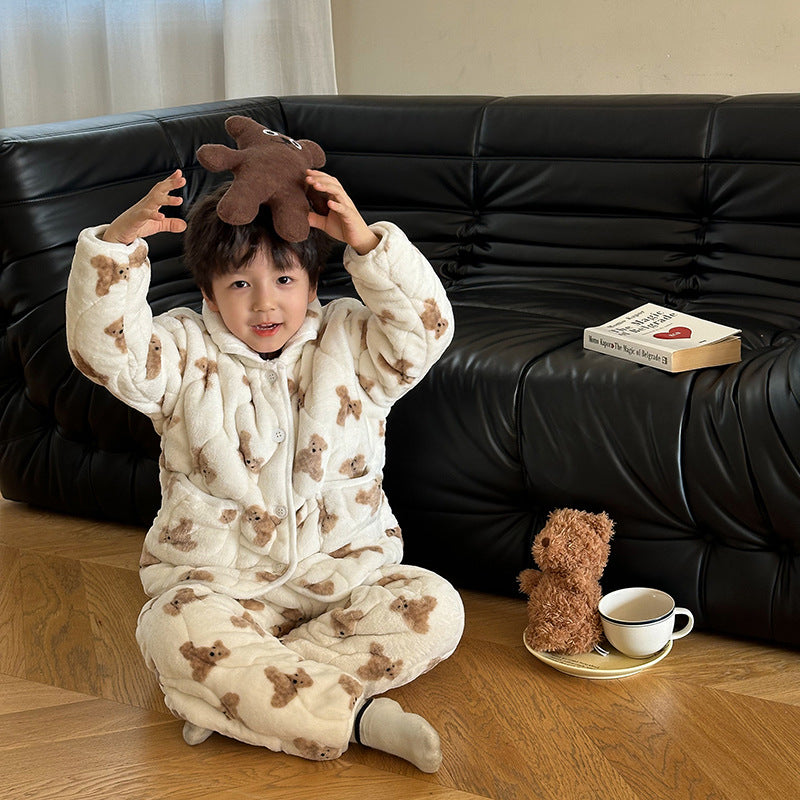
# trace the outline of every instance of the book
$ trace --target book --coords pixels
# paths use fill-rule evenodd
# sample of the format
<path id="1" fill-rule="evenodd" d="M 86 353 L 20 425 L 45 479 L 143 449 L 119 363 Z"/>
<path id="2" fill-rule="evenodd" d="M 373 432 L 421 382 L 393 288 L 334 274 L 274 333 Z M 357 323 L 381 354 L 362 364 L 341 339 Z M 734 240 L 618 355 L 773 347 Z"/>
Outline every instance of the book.
<path id="1" fill-rule="evenodd" d="M 708 321 L 679 311 L 648 303 L 599 326 L 584 329 L 584 348 L 647 365 L 669 372 L 677 372 L 738 362 L 741 358 L 740 329 Z"/>

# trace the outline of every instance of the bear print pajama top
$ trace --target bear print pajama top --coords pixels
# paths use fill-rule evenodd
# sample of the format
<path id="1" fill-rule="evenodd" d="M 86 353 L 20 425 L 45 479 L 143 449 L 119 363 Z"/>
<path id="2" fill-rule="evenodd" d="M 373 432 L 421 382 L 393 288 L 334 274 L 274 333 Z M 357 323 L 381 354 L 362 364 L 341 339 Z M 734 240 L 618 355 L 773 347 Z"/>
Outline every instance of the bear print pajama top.
<path id="1" fill-rule="evenodd" d="M 103 242 L 103 227 L 83 230 L 77 245 L 67 293 L 67 337 L 72 360 L 84 374 L 151 419 L 161 439 L 160 477 L 163 503 L 144 541 L 140 575 L 149 600 L 141 611 L 136 636 L 148 666 L 155 672 L 169 707 L 179 718 L 241 740 L 313 759 L 335 758 L 347 748 L 358 706 L 366 698 L 410 681 L 453 652 L 463 631 L 463 609 L 458 594 L 441 576 L 402 563 L 402 534 L 382 489 L 386 417 L 392 404 L 425 374 L 448 346 L 453 334 L 452 311 L 441 284 L 427 260 L 392 223 L 375 223 L 380 244 L 364 257 L 347 247 L 344 262 L 364 303 L 348 298 L 310 303 L 305 322 L 276 359 L 264 360 L 228 331 L 219 315 L 204 305 L 201 315 L 184 307 L 153 318 L 147 299 L 150 277 L 147 243 L 140 239 L 130 245 Z"/>

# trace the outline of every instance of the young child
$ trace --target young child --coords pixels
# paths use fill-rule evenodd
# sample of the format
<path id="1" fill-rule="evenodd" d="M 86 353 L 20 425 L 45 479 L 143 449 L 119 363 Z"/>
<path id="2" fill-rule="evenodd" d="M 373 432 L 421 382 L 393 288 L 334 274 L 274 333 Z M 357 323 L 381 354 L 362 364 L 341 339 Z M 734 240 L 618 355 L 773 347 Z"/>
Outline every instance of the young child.
<path id="1" fill-rule="evenodd" d="M 161 437 L 161 508 L 145 539 L 140 574 L 149 600 L 140 614 L 136 637 L 173 713 L 184 720 L 184 739 L 196 745 L 213 732 L 316 760 L 336 758 L 354 741 L 398 755 L 430 773 L 441 763 L 440 737 L 427 721 L 379 694 L 413 680 L 453 653 L 464 629 L 461 597 L 443 578 L 421 568 L 401 564 L 403 538 L 381 488 L 386 418 L 391 405 L 420 379 L 446 348 L 454 331 L 450 305 L 432 267 L 397 227 L 389 223 L 367 225 L 337 179 L 309 169 L 307 182 L 330 197 L 327 217 L 308 212 L 313 233 L 305 243 L 289 244 L 276 237 L 266 209 L 247 227 L 221 223 L 215 210 L 220 190 L 197 204 L 186 232 L 186 260 L 205 297 L 201 315 L 183 307 L 153 318 L 147 300 L 150 272 L 145 237 L 161 231 L 182 232 L 187 223 L 164 215 L 160 208 L 182 203 L 172 192 L 186 184 L 179 170 L 157 184 L 142 200 L 107 225 L 80 233 L 67 294 L 67 336 L 73 361 L 83 373 L 150 418 Z M 345 264 L 364 303 L 345 297 L 322 307 L 316 297 L 317 275 L 326 255 L 320 230 L 346 243 Z"/>

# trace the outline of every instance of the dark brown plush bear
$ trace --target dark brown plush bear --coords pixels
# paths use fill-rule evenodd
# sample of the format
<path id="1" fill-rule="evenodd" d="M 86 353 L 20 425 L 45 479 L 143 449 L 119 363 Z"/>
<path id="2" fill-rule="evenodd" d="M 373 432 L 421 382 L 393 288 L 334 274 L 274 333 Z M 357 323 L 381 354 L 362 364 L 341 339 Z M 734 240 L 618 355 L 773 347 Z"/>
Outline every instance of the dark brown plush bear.
<path id="1" fill-rule="evenodd" d="M 234 176 L 233 183 L 218 203 L 217 212 L 220 219 L 232 225 L 248 224 L 255 218 L 262 203 L 269 206 L 277 234 L 286 241 L 296 242 L 305 240 L 309 234 L 308 214 L 310 206 L 319 214 L 327 214 L 327 197 L 306 184 L 306 170 L 323 167 L 326 160 L 325 153 L 319 145 L 309 140 L 296 140 L 267 128 L 252 119 L 242 116 L 232 116 L 225 121 L 225 128 L 236 142 L 238 150 L 219 144 L 204 144 L 197 150 L 197 157 L 201 164 L 211 172 L 232 171 Z"/>
<path id="2" fill-rule="evenodd" d="M 526 642 L 533 650 L 573 654 L 589 652 L 602 639 L 602 627 L 598 610 L 601 593 L 599 581 L 608 559 L 614 524 L 605 513 L 596 514 L 570 509 L 558 509 L 551 513 L 544 528 L 537 534 L 532 549 L 533 557 L 540 570 L 531 569 L 523 571 L 518 578 L 521 590 L 529 596 L 527 608 L 528 624 L 525 633 Z"/>

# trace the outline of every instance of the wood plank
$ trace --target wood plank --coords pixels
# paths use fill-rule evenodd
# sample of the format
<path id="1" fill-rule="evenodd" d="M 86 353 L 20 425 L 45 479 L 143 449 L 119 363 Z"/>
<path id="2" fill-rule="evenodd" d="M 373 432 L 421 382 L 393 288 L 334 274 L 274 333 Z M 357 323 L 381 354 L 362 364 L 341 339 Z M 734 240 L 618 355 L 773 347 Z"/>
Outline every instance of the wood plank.
<path id="1" fill-rule="evenodd" d="M 350 750 L 336 761 L 311 764 L 279 754 L 268 754 L 266 757 L 280 762 L 269 770 L 269 785 L 264 796 L 265 787 L 221 793 L 220 797 L 226 800 L 248 800 L 266 796 L 283 798 L 287 800 L 306 800 L 312 797 L 316 800 L 339 800 L 358 797 L 365 793 L 365 786 L 369 797 L 379 797 L 383 800 L 415 800 L 425 798 L 436 800 L 478 800 L 481 796 L 443 785 L 443 778 L 423 774 L 415 771 L 415 777 L 394 774 L 358 762 L 359 756 L 352 756 Z M 184 800 L 191 800 L 191 796 L 187 794 Z M 351 750 L 363 752 L 357 747 Z"/>
<path id="2" fill-rule="evenodd" d="M 384 800 L 481 800 L 482 796 L 439 785 L 432 782 L 399 776 L 357 764 L 348 762 L 346 756 L 333 763 L 333 768 L 324 772 L 324 780 L 320 774 L 303 780 L 300 775 L 287 774 L 277 778 L 272 777 L 266 794 L 263 788 L 244 789 L 240 788 L 233 791 L 225 791 L 216 796 L 215 800 L 258 800 L 272 796 L 288 800 L 338 800 L 360 797 L 368 786 L 368 797 L 378 797 Z M 195 800 L 191 794 L 185 794 L 170 800 Z"/>
<path id="3" fill-rule="evenodd" d="M 84 561 L 81 565 L 98 679 L 100 696 L 155 711 L 164 711 L 164 701 L 155 677 L 146 667 L 135 639 L 135 631 L 139 612 L 147 599 L 141 586 L 137 572 L 92 561 Z"/>
<path id="4" fill-rule="evenodd" d="M 742 696 L 704 687 L 699 688 L 688 682 L 668 682 L 662 679 L 644 683 L 637 687 L 640 698 L 670 737 L 676 740 L 700 762 L 704 771 L 715 783 L 726 787 L 726 796 L 732 800 L 751 800 L 756 797 L 772 798 L 795 797 L 800 787 L 800 708 L 790 705 L 772 703 L 759 698 Z"/>
<path id="5" fill-rule="evenodd" d="M 608 796 L 624 800 L 634 800 L 635 795 L 610 765 L 601 749 L 576 725 L 564 708 L 550 696 L 546 686 L 529 667 L 532 659 L 524 648 L 486 648 L 485 643 L 466 638 L 452 658 L 436 667 L 433 673 L 393 692 L 392 696 L 409 710 L 420 711 L 439 730 L 443 743 L 444 762 L 439 774 L 451 785 L 488 797 L 522 797 L 551 798 Z M 368 763 L 390 769 L 386 756 L 370 753 Z M 398 766 L 410 777 L 412 767 Z M 475 769 L 482 762 L 487 769 Z"/>
<path id="6" fill-rule="evenodd" d="M 20 602 L 21 590 L 20 563 L 20 554 L 18 548 L 0 544 L 0 673 L 24 677 L 26 672 L 24 637 L 24 624 L 22 606 Z"/>
<path id="7" fill-rule="evenodd" d="M 107 719 L 109 703 L 95 700 L 95 705 L 103 704 L 104 709 L 86 707 L 83 719 L 76 724 L 81 736 L 64 741 L 44 738 L 11 752 L 0 750 L 0 769 L 3 775 L 4 799 L 11 800 L 34 797 L 38 800 L 132 799 L 165 798 L 181 800 L 202 796 L 218 797 L 223 792 L 230 798 L 242 797 L 245 788 L 263 798 L 315 797 L 321 800 L 354 796 L 368 786 L 371 797 L 376 790 L 386 797 L 420 798 L 429 797 L 444 800 L 471 800 L 474 795 L 445 787 L 440 789 L 426 782 L 404 778 L 355 764 L 345 757 L 335 762 L 311 762 L 215 736 L 196 748 L 186 747 L 180 736 L 180 723 L 175 720 L 161 724 L 158 720 L 145 729 L 124 728 L 136 722 L 122 710 L 112 714 L 113 723 Z M 98 735 L 85 736 L 87 723 L 106 718 Z"/>
<path id="8" fill-rule="evenodd" d="M 0 675 L 0 694 L 2 701 L 0 708 L 0 721 L 6 715 L 87 701 L 87 695 L 69 691 L 56 687 L 11 676 Z"/>
<path id="9" fill-rule="evenodd" d="M 26 675 L 29 679 L 89 694 L 99 694 L 97 667 L 92 646 L 92 637 L 80 563 L 72 560 L 25 551 L 21 556 L 21 598 L 24 611 L 24 637 L 26 657 Z"/>
<path id="10" fill-rule="evenodd" d="M 91 563 L 110 566 L 128 571 L 138 576 L 141 551 L 140 543 L 137 541 L 135 547 L 126 548 L 120 552 L 99 556 L 93 556 L 82 559 L 82 563 Z"/>
<path id="11" fill-rule="evenodd" d="M 637 797 L 658 799 L 675 797 L 684 800 L 707 800 L 725 798 L 726 794 L 697 761 L 698 752 L 678 736 L 669 736 L 661 723 L 634 690 L 638 682 L 649 684 L 655 679 L 645 673 L 615 680 L 591 681 L 559 674 L 549 682 L 551 691 L 557 695 L 570 714 L 575 725 L 579 726 L 604 754 L 616 772 L 632 789 Z M 670 680 L 662 680 L 659 685 L 663 687 L 668 697 L 672 696 Z"/>
<path id="12" fill-rule="evenodd" d="M 68 558 L 94 558 L 129 553 L 135 554 L 138 560 L 145 532 L 143 528 L 56 514 L 0 498 L 0 543 L 27 551 L 56 554 Z"/>
<path id="13" fill-rule="evenodd" d="M 62 717 L 57 728 L 38 714 L 29 715 L 25 723 L 25 743 L 13 749 L 0 750 L 0 768 L 4 782 L 4 797 L 13 800 L 25 798 L 77 798 L 134 797 L 133 789 L 148 772 L 148 762 L 151 768 L 150 774 L 158 774 L 157 765 L 162 756 L 157 747 L 181 732 L 176 722 L 159 715 L 120 706 L 112 710 L 109 701 L 95 700 L 69 708 L 70 714 Z M 142 715 L 147 715 L 146 725 L 142 725 Z M 160 728 L 169 732 L 159 736 Z"/>
<path id="14" fill-rule="evenodd" d="M 683 675 L 691 677 L 693 682 L 723 690 L 800 706 L 800 651 L 766 645 L 755 641 L 730 639 L 706 633 L 693 634 L 675 643 L 675 647 L 669 659 L 669 666 L 680 670 Z"/>
<path id="15" fill-rule="evenodd" d="M 71 752 L 78 759 L 75 763 L 84 764 L 87 756 L 79 755 L 87 749 L 86 740 L 96 740 L 124 731 L 141 730 L 154 725 L 169 725 L 180 739 L 180 724 L 167 714 L 158 714 L 95 698 L 83 696 L 82 699 L 56 706 L 34 708 L 0 716 L 3 722 L 0 732 L 0 749 L 8 759 L 11 751 L 37 752 L 42 746 L 47 745 L 55 752 L 60 748 L 65 755 Z M 63 769 L 70 769 L 69 758 L 65 758 Z M 100 746 L 98 741 L 93 741 L 92 748 Z"/>
<path id="16" fill-rule="evenodd" d="M 523 648 L 522 633 L 527 625 L 526 601 L 524 597 L 518 599 L 492 596 L 462 590 L 461 595 L 464 603 L 466 619 L 464 637 L 506 646 Z"/>

